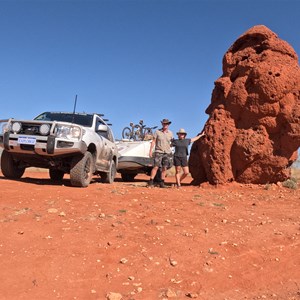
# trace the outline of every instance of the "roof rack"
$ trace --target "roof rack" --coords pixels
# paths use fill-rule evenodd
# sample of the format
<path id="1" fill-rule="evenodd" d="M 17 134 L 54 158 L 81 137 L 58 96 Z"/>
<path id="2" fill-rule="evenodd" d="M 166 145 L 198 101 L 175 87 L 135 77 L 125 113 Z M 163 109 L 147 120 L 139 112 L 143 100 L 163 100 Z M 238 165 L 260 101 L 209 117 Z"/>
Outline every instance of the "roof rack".
<path id="1" fill-rule="evenodd" d="M 106 122 L 109 122 L 109 119 L 105 118 L 103 118 L 103 122 L 104 120 L 107 124 L 108 126 L 112 126 L 112 123 L 108 123 Z M 102 114 L 97 114 L 103 116 L 105 115 Z"/>

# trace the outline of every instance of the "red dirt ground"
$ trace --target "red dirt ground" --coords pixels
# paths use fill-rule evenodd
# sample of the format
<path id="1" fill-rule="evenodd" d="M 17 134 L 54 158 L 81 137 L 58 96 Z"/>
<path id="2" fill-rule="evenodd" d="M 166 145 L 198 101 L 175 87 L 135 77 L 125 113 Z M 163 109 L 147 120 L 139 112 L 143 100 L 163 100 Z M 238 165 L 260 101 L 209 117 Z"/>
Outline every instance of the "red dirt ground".
<path id="1" fill-rule="evenodd" d="M 133 183 L 124 183 L 118 178 L 112 186 L 94 181 L 88 188 L 72 188 L 66 178 L 61 186 L 50 181 L 47 172 L 26 172 L 24 177 L 16 182 L 0 176 L 1 197 L 0 230 L 0 299 L 122 299 L 163 299 L 300 299 L 300 190 L 293 190 L 277 185 L 250 185 L 232 184 L 216 187 L 205 184 L 200 187 L 184 186 L 180 189 L 172 188 L 174 177 L 168 177 L 169 189 L 145 188 L 147 177 L 141 176 Z"/>

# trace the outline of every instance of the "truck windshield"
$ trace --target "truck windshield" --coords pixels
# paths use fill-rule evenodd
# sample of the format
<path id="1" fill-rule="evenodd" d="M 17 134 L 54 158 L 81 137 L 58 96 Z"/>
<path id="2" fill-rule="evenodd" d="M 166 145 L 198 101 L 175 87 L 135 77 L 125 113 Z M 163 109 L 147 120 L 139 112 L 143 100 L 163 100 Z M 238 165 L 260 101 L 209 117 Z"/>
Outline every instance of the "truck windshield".
<path id="1" fill-rule="evenodd" d="M 45 112 L 35 118 L 34 120 L 45 121 L 57 121 L 73 123 L 87 127 L 91 127 L 93 122 L 93 115 L 91 114 L 65 113 Z"/>

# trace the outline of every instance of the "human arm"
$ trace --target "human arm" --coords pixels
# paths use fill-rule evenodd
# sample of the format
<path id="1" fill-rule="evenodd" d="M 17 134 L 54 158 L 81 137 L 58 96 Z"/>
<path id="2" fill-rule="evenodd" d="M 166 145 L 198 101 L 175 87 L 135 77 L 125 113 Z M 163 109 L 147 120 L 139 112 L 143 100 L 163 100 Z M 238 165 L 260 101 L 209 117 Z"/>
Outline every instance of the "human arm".
<path id="1" fill-rule="evenodd" d="M 156 140 L 156 138 L 152 138 L 154 139 L 151 141 L 149 152 L 149 156 L 151 159 L 153 152 L 153 150 L 155 146 Z"/>
<path id="2" fill-rule="evenodd" d="M 202 133 L 193 138 L 191 138 L 191 142 L 193 142 L 197 140 L 206 134 L 203 132 Z"/>

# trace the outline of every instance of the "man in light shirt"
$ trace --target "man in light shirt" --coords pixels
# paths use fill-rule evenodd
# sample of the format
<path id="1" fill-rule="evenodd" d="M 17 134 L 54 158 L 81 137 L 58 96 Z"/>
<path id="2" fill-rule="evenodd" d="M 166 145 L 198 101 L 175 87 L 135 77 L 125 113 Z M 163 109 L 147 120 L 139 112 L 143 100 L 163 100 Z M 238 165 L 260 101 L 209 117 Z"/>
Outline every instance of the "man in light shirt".
<path id="1" fill-rule="evenodd" d="M 172 122 L 167 119 L 161 120 L 162 128 L 158 130 L 154 133 L 154 136 L 150 146 L 149 157 L 154 157 L 154 166 L 151 172 L 150 179 L 148 184 L 149 188 L 154 186 L 153 180 L 156 175 L 159 168 L 161 168 L 161 180 L 159 183 L 161 188 L 164 188 L 165 186 L 164 182 L 167 168 L 172 164 L 172 155 L 171 142 L 173 138 L 173 133 L 169 130 L 169 126 Z M 154 148 L 154 153 L 153 151 Z"/>

